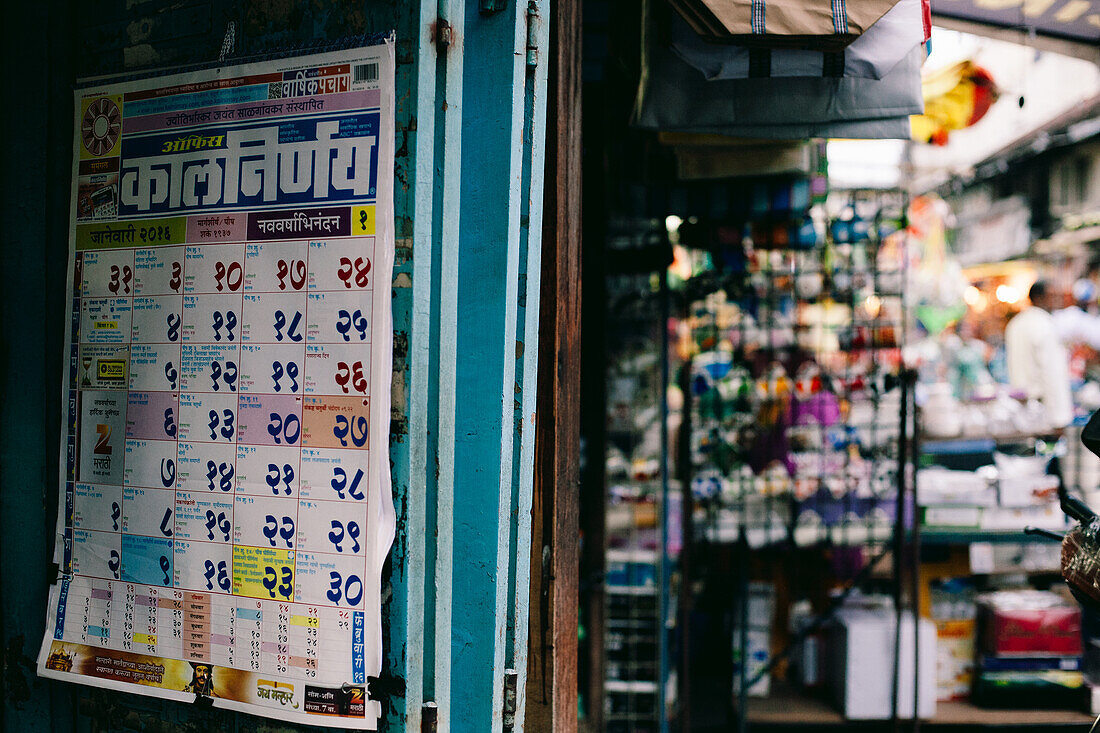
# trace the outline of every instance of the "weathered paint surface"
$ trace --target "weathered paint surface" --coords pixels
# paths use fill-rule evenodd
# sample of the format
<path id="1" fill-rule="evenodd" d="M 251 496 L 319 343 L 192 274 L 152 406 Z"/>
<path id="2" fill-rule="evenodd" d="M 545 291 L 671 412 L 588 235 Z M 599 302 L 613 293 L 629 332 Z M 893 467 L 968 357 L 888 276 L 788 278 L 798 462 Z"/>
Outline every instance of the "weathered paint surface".
<path id="1" fill-rule="evenodd" d="M 398 531 L 383 579 L 385 674 L 406 684 L 385 701 L 382 729 L 419 731 L 422 702 L 439 704 L 439 731 L 500 731 L 504 667 L 520 670 L 519 691 L 524 690 L 534 395 L 546 72 L 526 67 L 527 2 L 501 3 L 503 11 L 481 15 L 477 0 L 347 2 L 340 0 L 100 0 L 81 4 L 74 15 L 68 3 L 50 0 L 10 8 L 5 25 L 5 62 L 15 73 L 10 92 L 23 101 L 18 116 L 5 119 L 3 273 L 0 363 L 0 633 L 4 649 L 2 731 L 262 731 L 307 730 L 246 716 L 40 680 L 32 664 L 42 635 L 56 499 L 63 311 L 71 144 L 71 86 L 75 78 L 216 61 L 232 20 L 233 59 L 299 48 L 366 33 L 397 30 L 397 51 L 393 399 L 390 450 Z"/>
<path id="2" fill-rule="evenodd" d="M 0 271 L 6 273 L 0 291 L 0 323 L 4 324 L 0 344 L 0 497 L 0 515 L 6 519 L 0 529 L 0 639 L 3 658 L 3 730 L 37 732 L 72 726 L 72 689 L 58 684 L 45 684 L 35 676 L 34 660 L 44 630 L 48 564 L 56 509 L 60 419 L 60 385 L 63 327 L 67 194 L 54 189 L 49 181 L 68 180 L 69 157 L 46 143 L 56 133 L 72 139 L 55 117 L 53 102 L 61 98 L 62 116 L 71 118 L 67 73 L 72 55 L 65 46 L 68 21 L 55 15 L 43 3 L 24 3 L 5 12 L 4 67 L 21 71 L 13 76 L 8 92 L 22 101 L 18 115 L 5 115 L 3 130 L 6 141 L 0 160 L 3 170 L 3 244 L 0 248 Z M 30 29 L 57 28 L 58 38 Z"/>

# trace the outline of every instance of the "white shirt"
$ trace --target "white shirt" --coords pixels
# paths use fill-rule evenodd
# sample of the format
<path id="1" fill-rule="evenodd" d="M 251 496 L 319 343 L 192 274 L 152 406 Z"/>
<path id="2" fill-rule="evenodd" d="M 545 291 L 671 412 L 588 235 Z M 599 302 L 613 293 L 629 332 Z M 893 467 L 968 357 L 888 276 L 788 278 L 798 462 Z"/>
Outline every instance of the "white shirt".
<path id="1" fill-rule="evenodd" d="M 1013 387 L 1025 390 L 1029 396 L 1040 400 L 1046 410 L 1051 427 L 1064 427 L 1073 420 L 1073 408 L 1068 367 L 1068 355 L 1061 342 L 1054 318 L 1045 310 L 1032 306 L 1023 310 L 1008 323 L 1005 335 L 1006 358 L 1009 380 Z"/>
<path id="2" fill-rule="evenodd" d="M 1052 317 L 1063 344 L 1083 344 L 1100 351 L 1100 318 L 1088 313 L 1075 305 L 1053 312 Z"/>

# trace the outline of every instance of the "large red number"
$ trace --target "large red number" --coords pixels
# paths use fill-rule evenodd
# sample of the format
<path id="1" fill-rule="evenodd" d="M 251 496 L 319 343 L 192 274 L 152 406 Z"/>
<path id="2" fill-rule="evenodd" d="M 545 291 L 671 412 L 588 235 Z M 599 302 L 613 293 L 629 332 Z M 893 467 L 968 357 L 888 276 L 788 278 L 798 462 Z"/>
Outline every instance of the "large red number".
<path id="1" fill-rule="evenodd" d="M 215 263 L 214 271 L 216 284 L 216 289 L 220 292 L 228 288 L 229 291 L 234 292 L 240 288 L 243 281 L 243 266 L 238 262 L 233 262 L 228 265 L 220 261 Z"/>
<path id="2" fill-rule="evenodd" d="M 278 286 L 280 290 L 285 290 L 287 285 L 286 280 L 289 275 L 290 286 L 295 290 L 300 290 L 304 287 L 306 279 L 306 265 L 304 261 L 300 260 L 293 260 L 289 261 L 281 259 L 277 261 L 277 270 Z"/>

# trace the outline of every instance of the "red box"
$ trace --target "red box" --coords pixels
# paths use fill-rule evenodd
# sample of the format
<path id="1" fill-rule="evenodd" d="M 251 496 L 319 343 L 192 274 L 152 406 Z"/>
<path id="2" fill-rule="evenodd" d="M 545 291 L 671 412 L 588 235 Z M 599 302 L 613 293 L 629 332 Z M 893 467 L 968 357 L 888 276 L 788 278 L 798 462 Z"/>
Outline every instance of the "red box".
<path id="1" fill-rule="evenodd" d="M 986 596 L 979 600 L 981 624 L 981 647 L 985 654 L 1003 656 L 1049 655 L 1054 656 L 1078 656 L 1082 654 L 1081 613 L 1077 605 L 1071 605 L 1054 593 L 1035 591 L 1003 591 Z"/>

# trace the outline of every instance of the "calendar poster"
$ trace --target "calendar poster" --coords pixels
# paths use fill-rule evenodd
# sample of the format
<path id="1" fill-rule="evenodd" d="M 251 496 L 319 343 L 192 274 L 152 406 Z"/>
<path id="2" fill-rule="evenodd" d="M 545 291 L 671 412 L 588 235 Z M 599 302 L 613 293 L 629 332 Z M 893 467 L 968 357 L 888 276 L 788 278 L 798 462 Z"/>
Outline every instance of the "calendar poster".
<path id="1" fill-rule="evenodd" d="M 133 81 L 95 83 L 76 92 L 67 351 L 56 564 L 38 670 L 46 677 L 236 710 L 288 721 L 375 730 L 380 706 L 368 696 L 368 680 L 382 671 L 380 581 L 395 529 L 388 456 L 392 337 L 394 60 L 392 39 L 377 46 Z"/>

